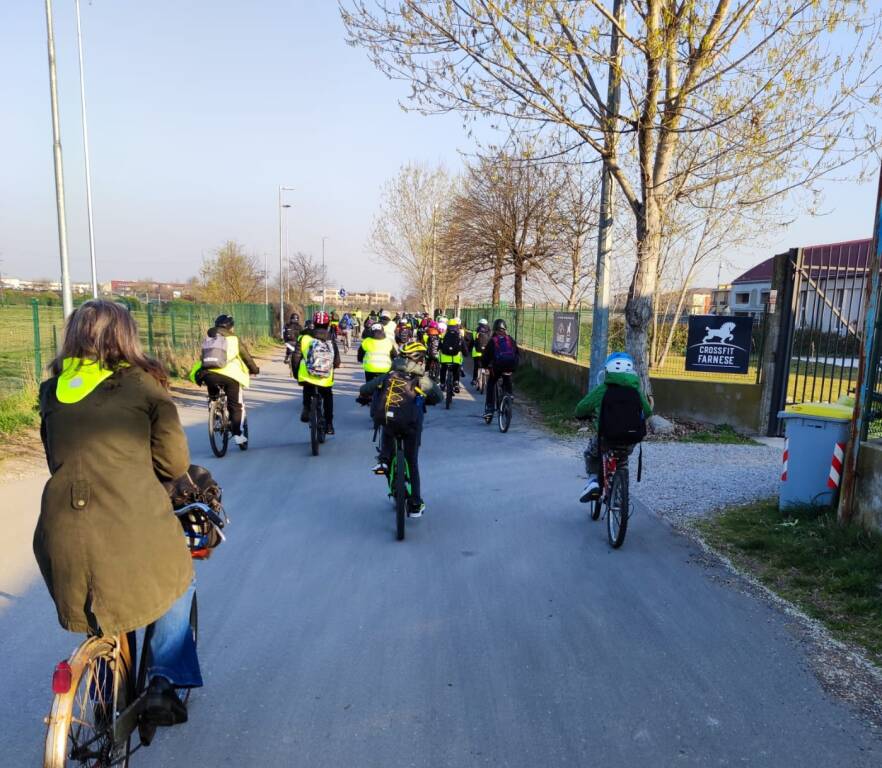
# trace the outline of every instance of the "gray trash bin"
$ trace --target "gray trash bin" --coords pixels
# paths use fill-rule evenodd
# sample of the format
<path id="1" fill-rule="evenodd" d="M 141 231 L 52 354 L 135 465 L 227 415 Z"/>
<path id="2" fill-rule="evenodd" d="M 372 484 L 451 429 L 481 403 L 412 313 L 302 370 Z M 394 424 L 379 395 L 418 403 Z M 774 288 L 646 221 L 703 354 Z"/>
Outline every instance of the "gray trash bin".
<path id="1" fill-rule="evenodd" d="M 779 509 L 784 510 L 795 505 L 828 505 L 832 503 L 836 491 L 827 486 L 836 443 L 844 444 L 848 441 L 853 408 L 839 404 L 819 403 L 808 403 L 792 406 L 777 415 L 785 424 L 786 449 L 779 500 Z"/>

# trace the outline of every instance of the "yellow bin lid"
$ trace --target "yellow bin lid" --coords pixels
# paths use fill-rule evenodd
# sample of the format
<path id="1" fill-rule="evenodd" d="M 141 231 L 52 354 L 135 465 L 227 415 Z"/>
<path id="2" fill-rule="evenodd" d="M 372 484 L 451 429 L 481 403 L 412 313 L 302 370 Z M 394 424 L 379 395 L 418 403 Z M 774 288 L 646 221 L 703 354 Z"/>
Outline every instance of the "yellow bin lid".
<path id="1" fill-rule="evenodd" d="M 786 406 L 784 413 L 803 416 L 810 416 L 828 419 L 842 420 L 851 421 L 853 414 L 854 407 L 837 403 L 802 403 L 793 405 Z"/>

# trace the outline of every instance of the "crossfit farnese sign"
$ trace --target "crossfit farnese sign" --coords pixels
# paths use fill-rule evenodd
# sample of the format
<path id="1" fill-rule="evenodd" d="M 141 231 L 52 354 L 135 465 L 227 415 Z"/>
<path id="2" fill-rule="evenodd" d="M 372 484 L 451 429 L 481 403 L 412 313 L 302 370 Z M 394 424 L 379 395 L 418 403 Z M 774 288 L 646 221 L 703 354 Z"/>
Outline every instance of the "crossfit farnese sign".
<path id="1" fill-rule="evenodd" d="M 751 317 L 737 317 L 705 315 L 689 317 L 689 322 L 685 369 L 694 371 L 743 374 L 748 373 L 752 334 L 753 321 Z"/>
<path id="2" fill-rule="evenodd" d="M 553 312 L 553 323 L 552 354 L 577 358 L 578 352 L 580 324 L 578 312 Z"/>

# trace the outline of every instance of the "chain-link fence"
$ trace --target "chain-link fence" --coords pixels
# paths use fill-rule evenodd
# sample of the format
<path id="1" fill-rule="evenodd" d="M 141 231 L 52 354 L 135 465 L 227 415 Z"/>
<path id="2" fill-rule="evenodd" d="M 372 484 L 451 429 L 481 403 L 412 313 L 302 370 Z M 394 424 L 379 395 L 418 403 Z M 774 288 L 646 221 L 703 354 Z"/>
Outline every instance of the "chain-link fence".
<path id="1" fill-rule="evenodd" d="M 164 350 L 196 349 L 217 316 L 223 313 L 234 315 L 236 335 L 252 341 L 271 336 L 273 309 L 263 304 L 208 305 L 185 302 L 171 302 L 163 304 L 149 304 L 145 307 L 130 310 L 138 325 L 142 343 L 148 354 L 161 357 Z M 64 320 L 61 307 L 42 305 L 35 300 L 30 304 L 0 306 L 0 396 L 20 391 L 39 382 L 46 376 L 45 366 L 57 355 L 63 334 Z"/>
<path id="2" fill-rule="evenodd" d="M 666 378 L 680 378 L 738 382 L 759 382 L 761 377 L 762 357 L 766 327 L 766 316 L 754 319 L 748 374 L 710 373 L 685 370 L 685 361 L 688 330 L 688 316 L 672 322 L 660 319 L 652 330 L 650 338 L 654 361 L 651 375 Z M 555 312 L 564 310 L 554 307 L 516 309 L 512 307 L 488 305 L 461 309 L 461 319 L 467 328 L 474 329 L 481 318 L 492 324 L 497 317 L 505 320 L 512 335 L 525 348 L 551 354 Z M 592 313 L 589 309 L 573 312 L 578 315 L 579 335 L 577 361 L 587 365 L 590 360 Z M 609 331 L 609 351 L 625 349 L 625 320 L 623 315 L 614 313 L 610 318 Z M 448 310 L 448 316 L 452 316 L 453 310 Z"/>

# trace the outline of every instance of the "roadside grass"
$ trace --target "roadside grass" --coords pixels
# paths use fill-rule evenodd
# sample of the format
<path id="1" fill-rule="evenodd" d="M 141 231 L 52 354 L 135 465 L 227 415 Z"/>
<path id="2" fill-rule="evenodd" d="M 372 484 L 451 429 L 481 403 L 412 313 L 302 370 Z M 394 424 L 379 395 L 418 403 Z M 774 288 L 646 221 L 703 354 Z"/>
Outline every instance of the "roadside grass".
<path id="1" fill-rule="evenodd" d="M 584 394 L 572 385 L 556 381 L 545 376 L 538 371 L 528 366 L 522 366 L 515 374 L 514 383 L 516 395 L 522 392 L 536 407 L 542 421 L 552 432 L 562 435 L 575 435 L 583 424 L 572 416 L 576 405 Z"/>
<path id="2" fill-rule="evenodd" d="M 760 445 L 758 442 L 737 432 L 729 424 L 725 424 L 717 426 L 712 426 L 702 430 L 685 434 L 676 439 L 681 442 L 704 443 L 731 444 Z"/>
<path id="3" fill-rule="evenodd" d="M 24 390 L 4 397 L 0 397 L 0 436 L 9 437 L 38 425 L 39 419 L 36 388 L 29 387 Z"/>
<path id="4" fill-rule="evenodd" d="M 791 510 L 785 514 L 778 511 L 775 499 L 727 509 L 713 518 L 697 521 L 695 527 L 707 543 L 730 559 L 737 567 L 751 574 L 775 592 L 795 604 L 808 615 L 822 622 L 838 639 L 863 646 L 874 663 L 882 668 L 882 535 L 868 532 L 857 526 L 842 527 L 837 522 L 835 513 L 827 509 L 808 508 Z"/>

